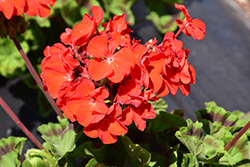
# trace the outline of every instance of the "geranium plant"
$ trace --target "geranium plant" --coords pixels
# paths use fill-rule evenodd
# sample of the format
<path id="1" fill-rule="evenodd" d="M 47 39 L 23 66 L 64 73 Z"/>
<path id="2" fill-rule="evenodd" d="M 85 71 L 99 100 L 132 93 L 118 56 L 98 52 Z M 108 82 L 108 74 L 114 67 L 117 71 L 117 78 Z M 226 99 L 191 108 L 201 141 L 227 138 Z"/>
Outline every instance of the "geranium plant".
<path id="1" fill-rule="evenodd" d="M 41 72 L 39 77 L 22 48 L 16 35 L 20 32 L 25 34 L 26 25 L 23 13 L 30 17 L 36 15 L 47 18 L 51 10 L 48 6 L 56 6 L 54 0 L 41 1 L 37 0 L 8 0 L 0 2 L 2 31 L 1 36 L 10 38 L 15 44 L 30 72 L 55 111 L 58 115 L 58 123 L 50 123 L 39 126 L 38 130 L 45 142 L 41 145 L 14 114 L 0 96 L 0 104 L 37 147 L 29 149 L 22 158 L 22 148 L 26 138 L 22 137 L 12 137 L 0 139 L 0 166 L 18 166 L 27 167 L 44 166 L 48 167 L 53 166 L 173 166 L 248 166 L 250 162 L 249 141 L 249 114 L 245 114 L 239 111 L 229 112 L 218 106 L 214 102 L 206 103 L 206 109 L 196 111 L 198 121 L 194 123 L 189 119 L 183 120 L 183 110 L 175 110 L 170 113 L 166 112 L 167 105 L 162 98 L 170 93 L 174 96 L 179 88 L 183 95 L 188 96 L 190 89 L 190 84 L 195 84 L 196 76 L 194 68 L 188 61 L 189 50 L 183 48 L 183 42 L 176 38 L 181 32 L 197 40 L 202 40 L 206 35 L 205 24 L 200 20 L 191 18 L 185 6 L 175 3 L 174 7 L 183 13 L 184 19 L 175 19 L 179 28 L 177 32 L 168 31 L 160 44 L 155 37 L 144 44 L 130 36 L 132 32 L 124 14 L 114 16 L 105 23 L 105 10 L 98 6 L 92 6 L 90 14 L 85 13 L 80 21 L 71 28 L 67 28 L 60 36 L 61 41 L 45 47 L 40 67 Z M 37 19 L 43 26 L 49 24 Z"/>

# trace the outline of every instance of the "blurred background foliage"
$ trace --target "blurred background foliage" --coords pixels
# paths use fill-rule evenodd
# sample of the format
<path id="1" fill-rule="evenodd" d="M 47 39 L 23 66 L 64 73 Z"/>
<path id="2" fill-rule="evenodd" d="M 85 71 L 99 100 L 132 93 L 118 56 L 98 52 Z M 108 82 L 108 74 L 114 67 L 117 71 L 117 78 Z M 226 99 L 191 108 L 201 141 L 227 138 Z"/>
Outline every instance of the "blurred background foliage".
<path id="1" fill-rule="evenodd" d="M 174 3 L 183 3 L 183 0 L 107 0 L 57 0 L 54 7 L 51 7 L 51 13 L 49 17 L 41 18 L 37 16 L 31 17 L 24 16 L 28 24 L 26 32 L 17 36 L 25 53 L 27 54 L 31 62 L 40 75 L 40 63 L 44 56 L 43 51 L 47 45 L 51 46 L 55 43 L 60 41 L 60 34 L 65 31 L 65 28 L 73 28 L 75 24 L 81 21 L 82 18 L 85 13 L 91 15 L 91 10 L 93 6 L 98 6 L 102 8 L 104 12 L 104 17 L 102 23 L 107 22 L 115 15 L 121 15 L 125 13 L 128 22 L 132 26 L 142 22 L 151 21 L 160 33 L 164 34 L 168 31 L 174 31 L 178 28 L 175 22 L 175 18 L 182 18 L 183 14 L 178 11 L 174 8 Z M 9 38 L 0 38 L 0 75 L 6 78 L 12 78 L 18 76 L 27 72 L 25 64 L 14 44 Z M 148 16 L 142 19 L 136 19 L 131 8 L 135 3 L 145 3 Z M 40 106 L 40 113 L 44 116 L 48 115 L 50 110 L 46 100 L 43 99 L 43 95 L 39 92 Z M 31 88 L 38 88 L 31 75 L 28 72 L 26 75 L 25 84 Z M 99 30 L 102 30 L 101 25 Z"/>

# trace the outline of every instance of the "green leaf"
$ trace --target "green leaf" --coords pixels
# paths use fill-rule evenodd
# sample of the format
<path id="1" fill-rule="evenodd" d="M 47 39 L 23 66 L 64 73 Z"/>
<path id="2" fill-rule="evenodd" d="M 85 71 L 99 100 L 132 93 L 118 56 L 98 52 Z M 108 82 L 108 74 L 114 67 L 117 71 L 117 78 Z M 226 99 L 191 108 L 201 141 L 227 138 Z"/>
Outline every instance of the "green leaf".
<path id="1" fill-rule="evenodd" d="M 168 106 L 164 99 L 162 98 L 158 98 L 160 99 L 155 102 L 148 101 L 150 102 L 153 107 L 157 115 L 161 114 L 160 113 L 160 111 L 164 111 L 165 112 L 168 107 Z"/>
<path id="2" fill-rule="evenodd" d="M 15 151 L 19 157 L 21 155 L 23 147 L 24 144 L 27 139 L 23 137 L 15 137 L 11 136 L 6 139 L 7 138 L 2 138 L 0 141 L 0 158 L 1 160 L 1 156 L 5 154 L 6 153 L 13 151 Z"/>
<path id="3" fill-rule="evenodd" d="M 0 164 L 3 166 L 13 167 L 14 166 L 19 166 L 20 164 L 19 160 L 22 152 L 23 146 L 26 140 L 26 138 L 20 137 L 15 137 L 11 136 L 6 139 L 7 138 L 2 138 L 0 141 Z"/>
<path id="4" fill-rule="evenodd" d="M 204 126 L 203 127 L 205 132 L 217 138 L 221 138 L 222 137 L 229 132 L 226 131 L 228 131 L 232 133 L 236 132 L 241 128 L 245 125 L 244 124 L 243 121 L 238 118 L 237 115 L 227 111 L 221 107 L 218 107 L 215 102 L 209 102 L 211 103 L 206 103 L 207 108 L 204 110 L 200 110 L 196 111 L 197 119 L 202 122 Z"/>
<path id="5" fill-rule="evenodd" d="M 44 147 L 51 151 L 55 158 L 55 159 L 59 160 L 64 157 L 67 153 L 73 151 L 76 146 L 75 147 L 75 142 L 74 144 L 76 134 L 73 129 L 73 124 L 70 124 L 67 119 L 59 119 L 59 122 L 61 123 L 48 123 L 46 126 L 45 124 L 38 127 L 38 131 L 42 134 L 42 138 L 44 138 L 46 142 L 44 145 Z"/>
<path id="6" fill-rule="evenodd" d="M 17 157 L 17 153 L 14 151 L 10 151 L 12 152 L 9 152 L 2 156 L 0 162 L 0 166 L 5 167 L 16 167 L 20 166 L 20 162 Z"/>
<path id="7" fill-rule="evenodd" d="M 44 30 L 43 32 L 42 30 L 39 26 L 37 22 L 33 19 L 32 20 L 31 18 L 30 23 L 29 29 L 27 29 L 23 36 L 26 42 L 27 41 L 30 45 L 30 50 L 35 51 L 40 49 L 43 50 L 45 48 L 46 44 L 46 38 L 44 34 Z"/>
<path id="8" fill-rule="evenodd" d="M 73 25 L 77 22 L 81 21 L 82 17 L 81 13 L 80 12 L 80 8 L 84 6 L 80 6 L 77 2 L 78 1 L 72 0 L 74 1 L 70 0 L 65 0 L 67 1 L 63 1 L 62 6 L 62 8 L 60 10 L 61 15 L 65 22 L 69 25 L 73 27 Z"/>
<path id="9" fill-rule="evenodd" d="M 85 167 L 105 167 L 107 166 L 103 163 L 99 163 L 96 159 L 92 158 Z"/>
<path id="10" fill-rule="evenodd" d="M 50 21 L 48 17 L 42 18 L 36 15 L 32 17 L 28 17 L 35 20 L 39 26 L 39 27 L 44 28 L 49 28 L 51 25 Z"/>
<path id="11" fill-rule="evenodd" d="M 196 160 L 194 156 L 190 153 L 187 153 L 183 155 L 182 164 L 181 162 L 181 167 L 194 167 L 196 164 Z"/>
<path id="12" fill-rule="evenodd" d="M 191 119 L 188 119 L 187 122 L 187 127 L 182 127 L 180 130 L 175 133 L 175 135 L 180 141 L 189 151 L 195 158 L 196 159 L 196 163 L 195 163 L 197 167 L 198 167 L 198 162 L 197 157 L 201 154 L 203 154 L 203 143 L 200 137 L 201 137 L 201 135 L 202 123 L 196 122 L 197 123 L 193 123 Z"/>
<path id="13" fill-rule="evenodd" d="M 36 166 L 34 167 L 38 166 L 41 161 L 47 162 L 51 165 L 49 166 L 55 166 L 56 163 L 51 154 L 47 153 L 45 150 L 35 149 L 29 149 L 25 154 L 26 160 L 23 162 L 25 162 L 24 165 L 28 166 L 26 167 L 32 166 Z M 41 163 L 41 165 L 43 164 L 45 163 Z M 46 162 L 45 164 L 47 164 Z"/>
<path id="14" fill-rule="evenodd" d="M 51 167 L 51 166 L 48 161 L 39 161 L 36 166 L 37 167 Z"/>
<path id="15" fill-rule="evenodd" d="M 123 146 L 125 150 L 129 156 L 131 160 L 131 166 L 141 166 L 145 165 L 149 163 L 151 158 L 151 154 L 146 150 L 139 145 L 137 144 L 132 143 L 132 141 L 125 135 L 121 137 L 121 140 L 123 144 Z"/>
<path id="16" fill-rule="evenodd" d="M 152 128 L 154 132 L 154 133 L 158 133 L 165 130 L 172 128 L 178 128 L 184 126 L 186 126 L 186 123 L 180 116 L 171 114 L 167 112 L 163 111 L 161 111 L 153 121 L 152 119 Z"/>
<path id="17" fill-rule="evenodd" d="M 249 142 L 246 134 L 243 134 L 240 139 L 236 142 L 234 146 L 228 151 L 229 153 L 232 157 L 238 166 L 243 167 L 248 167 L 250 163 L 250 142 Z"/>
<path id="18" fill-rule="evenodd" d="M 26 68 L 25 63 L 16 47 L 14 43 L 11 39 L 7 38 L 0 38 L 0 74 L 8 78 L 13 77 L 18 75 L 23 74 Z M 26 54 L 29 50 L 29 46 L 27 42 L 24 41 L 20 43 L 20 44 Z"/>
<path id="19" fill-rule="evenodd" d="M 22 164 L 22 167 L 34 167 L 28 160 L 24 160 Z"/>

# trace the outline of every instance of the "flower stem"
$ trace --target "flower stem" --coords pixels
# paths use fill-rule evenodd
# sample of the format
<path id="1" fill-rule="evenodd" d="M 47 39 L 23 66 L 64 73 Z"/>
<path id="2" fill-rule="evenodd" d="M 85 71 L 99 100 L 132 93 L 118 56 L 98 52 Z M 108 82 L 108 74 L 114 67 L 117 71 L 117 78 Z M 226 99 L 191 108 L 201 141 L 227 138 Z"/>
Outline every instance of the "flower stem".
<path id="1" fill-rule="evenodd" d="M 34 68 L 29 60 L 27 56 L 24 52 L 17 38 L 15 37 L 12 39 L 21 55 L 23 59 L 24 60 L 27 67 L 31 74 L 42 91 L 47 99 L 50 103 L 54 110 L 60 117 L 62 120 L 64 117 L 62 113 L 58 107 L 57 106 L 55 102 L 49 94 L 48 92 L 43 90 L 43 84 L 40 78 L 36 72 Z"/>
<path id="2" fill-rule="evenodd" d="M 1 97 L 0 95 L 0 104 L 6 112 L 12 119 L 17 125 L 26 135 L 39 149 L 43 149 L 46 150 L 42 145 L 32 134 L 25 126 L 18 118 L 14 113 L 4 101 Z"/>
<path id="3" fill-rule="evenodd" d="M 240 138 L 250 127 L 250 120 L 239 132 L 226 146 L 224 149 L 224 150 L 228 151 Z"/>

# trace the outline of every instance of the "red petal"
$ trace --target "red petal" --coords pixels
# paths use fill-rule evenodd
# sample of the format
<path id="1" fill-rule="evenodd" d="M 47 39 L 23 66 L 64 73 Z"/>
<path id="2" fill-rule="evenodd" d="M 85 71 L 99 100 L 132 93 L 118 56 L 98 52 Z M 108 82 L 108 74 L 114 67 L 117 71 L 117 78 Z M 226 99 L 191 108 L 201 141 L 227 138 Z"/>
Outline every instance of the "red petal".
<path id="1" fill-rule="evenodd" d="M 80 105 L 79 103 L 76 111 L 75 114 L 80 125 L 81 124 L 83 126 L 87 126 L 90 122 L 91 118 L 92 110 L 89 109 L 91 109 L 91 105 L 89 105 L 89 101 L 87 99 L 86 101 L 82 100 L 83 101 L 78 101 L 82 103 Z"/>
<path id="2" fill-rule="evenodd" d="M 126 48 L 122 48 L 112 56 L 112 60 L 110 63 L 111 67 L 114 72 L 114 74 L 107 76 L 108 79 L 115 83 L 117 83 L 121 81 L 124 77 L 124 76 L 129 74 L 132 67 L 133 68 L 135 64 L 134 54 L 130 49 Z"/>
<path id="3" fill-rule="evenodd" d="M 103 18 L 104 13 L 103 12 L 101 8 L 97 6 L 93 6 L 92 8 L 92 12 L 96 23 L 98 26 L 100 24 Z"/>
<path id="4" fill-rule="evenodd" d="M 109 35 L 111 39 L 109 39 L 109 46 L 108 44 L 109 55 L 112 55 L 118 47 L 120 45 L 121 41 L 121 35 L 117 32 L 113 32 L 110 34 L 105 35 L 108 37 Z"/>
<path id="5" fill-rule="evenodd" d="M 109 94 L 109 93 L 107 89 L 103 87 L 100 87 L 98 88 L 93 91 L 92 91 L 90 95 L 93 96 L 97 97 L 103 100 L 104 99 L 108 98 Z"/>
<path id="6" fill-rule="evenodd" d="M 108 131 L 104 131 L 99 129 L 98 134 L 99 138 L 102 140 L 103 144 L 112 144 L 116 142 L 117 141 L 117 137 L 114 135 L 110 134 L 110 132 Z"/>
<path id="7" fill-rule="evenodd" d="M 117 140 L 116 136 L 111 134 L 108 130 L 109 126 L 110 126 L 110 122 L 108 118 L 105 118 L 99 127 L 98 134 L 99 138 L 101 139 L 104 144 L 111 144 L 116 142 Z"/>
<path id="8" fill-rule="evenodd" d="M 180 84 L 179 87 L 183 95 L 188 96 L 188 95 L 190 91 L 190 85 L 188 84 Z"/>
<path id="9" fill-rule="evenodd" d="M 163 80 L 162 82 L 162 75 L 154 70 L 149 74 L 150 79 L 151 83 L 150 81 L 150 87 L 152 90 L 153 88 L 156 93 L 160 88 L 161 88 Z"/>
<path id="10" fill-rule="evenodd" d="M 165 83 L 164 81 L 161 87 L 158 91 L 157 94 L 159 97 L 163 97 L 167 95 L 168 95 L 169 91 L 169 90 L 166 84 Z"/>
<path id="11" fill-rule="evenodd" d="M 76 91 L 79 95 L 80 93 L 82 97 L 84 96 L 88 96 L 90 92 L 94 91 L 95 90 L 95 86 L 93 82 L 89 79 L 82 79 L 78 85 L 77 86 L 75 90 L 75 93 Z"/>
<path id="12" fill-rule="evenodd" d="M 14 15 L 20 15 L 24 12 L 24 8 L 26 4 L 26 0 L 12 0 L 12 1 L 14 4 L 16 9 L 14 13 Z"/>
<path id="13" fill-rule="evenodd" d="M 133 113 L 132 106 L 128 106 L 128 107 L 124 109 L 122 115 L 119 120 L 123 124 L 127 126 L 130 126 L 128 125 L 132 124 L 133 120 Z"/>
<path id="14" fill-rule="evenodd" d="M 100 58 L 104 57 L 107 58 L 111 55 L 108 55 L 108 36 L 106 35 L 100 35 L 93 37 L 89 42 L 89 43 L 87 47 L 87 52 L 88 52 L 90 56 L 92 56 L 96 58 Z"/>
<path id="15" fill-rule="evenodd" d="M 88 69 L 89 73 L 90 76 L 93 80 L 98 81 L 104 78 L 109 75 L 113 72 L 112 68 L 110 67 L 110 63 L 103 59 L 95 58 L 90 60 Z"/>
<path id="16" fill-rule="evenodd" d="M 14 9 L 14 5 L 10 0 L 6 0 L 4 1 L 0 1 L 0 12 L 1 10 L 4 15 L 6 17 L 4 18 L 11 19 L 12 15 L 13 16 Z"/>
<path id="17" fill-rule="evenodd" d="M 155 113 L 154 109 L 150 103 L 145 103 L 147 102 L 143 103 L 142 104 L 140 107 L 141 111 L 142 109 L 142 113 L 141 117 L 145 119 L 154 119 L 156 117 L 156 113 Z"/>
<path id="18" fill-rule="evenodd" d="M 88 136 L 92 138 L 97 138 L 98 137 L 98 133 L 99 123 L 94 123 L 96 124 L 90 124 L 83 129 L 83 132 Z"/>
<path id="19" fill-rule="evenodd" d="M 48 91 L 52 97 L 53 98 L 57 98 L 58 96 L 59 89 L 60 87 L 63 83 L 64 82 L 69 80 L 69 79 L 63 70 L 61 73 L 60 71 L 56 71 L 51 69 L 49 70 L 45 70 L 40 74 L 42 75 L 40 75 L 42 79 L 48 90 Z"/>
<path id="20" fill-rule="evenodd" d="M 128 130 L 127 129 L 122 123 L 115 118 L 108 118 L 109 122 L 109 125 L 108 130 L 111 134 L 116 135 L 122 135 L 126 134 Z M 105 122 L 104 120 L 102 124 Z"/>
<path id="21" fill-rule="evenodd" d="M 169 81 L 164 80 L 166 81 L 165 82 L 169 89 L 172 95 L 175 96 L 178 90 L 178 84 L 173 83 Z"/>
<path id="22" fill-rule="evenodd" d="M 63 32 L 60 36 L 61 41 L 66 45 L 70 45 L 73 44 L 73 41 L 71 37 L 71 34 L 73 30 L 69 28 L 67 28 L 66 27 L 65 32 Z"/>
<path id="23" fill-rule="evenodd" d="M 39 3 L 37 0 L 27 0 L 27 3 L 28 7 L 26 11 L 25 12 L 28 16 L 32 16 L 37 15 L 43 18 L 43 17 L 47 17 L 50 13 L 50 9 L 47 5 Z"/>
<path id="24" fill-rule="evenodd" d="M 141 117 L 141 113 L 138 113 L 134 107 L 134 111 L 135 110 L 133 115 L 133 119 L 137 128 L 141 131 L 145 131 L 144 130 L 146 127 L 146 120 Z"/>
<path id="25" fill-rule="evenodd" d="M 36 0 L 40 3 L 46 5 L 54 6 L 55 2 L 55 0 Z"/>
<path id="26" fill-rule="evenodd" d="M 189 65 L 189 70 L 191 75 L 191 79 L 190 83 L 193 84 L 195 84 L 196 74 L 194 67 L 191 65 Z"/>
<path id="27" fill-rule="evenodd" d="M 72 39 L 75 41 L 75 45 L 80 46 L 84 45 L 88 42 L 90 38 L 93 34 L 95 30 L 95 21 L 87 14 L 85 14 L 82 19 L 82 21 L 74 26 L 72 33 Z"/>
<path id="28" fill-rule="evenodd" d="M 183 68 L 182 67 L 182 71 L 180 73 L 180 79 L 184 84 L 188 84 L 191 80 L 191 78 L 189 70 L 189 64 L 186 59 L 186 62 Z"/>

